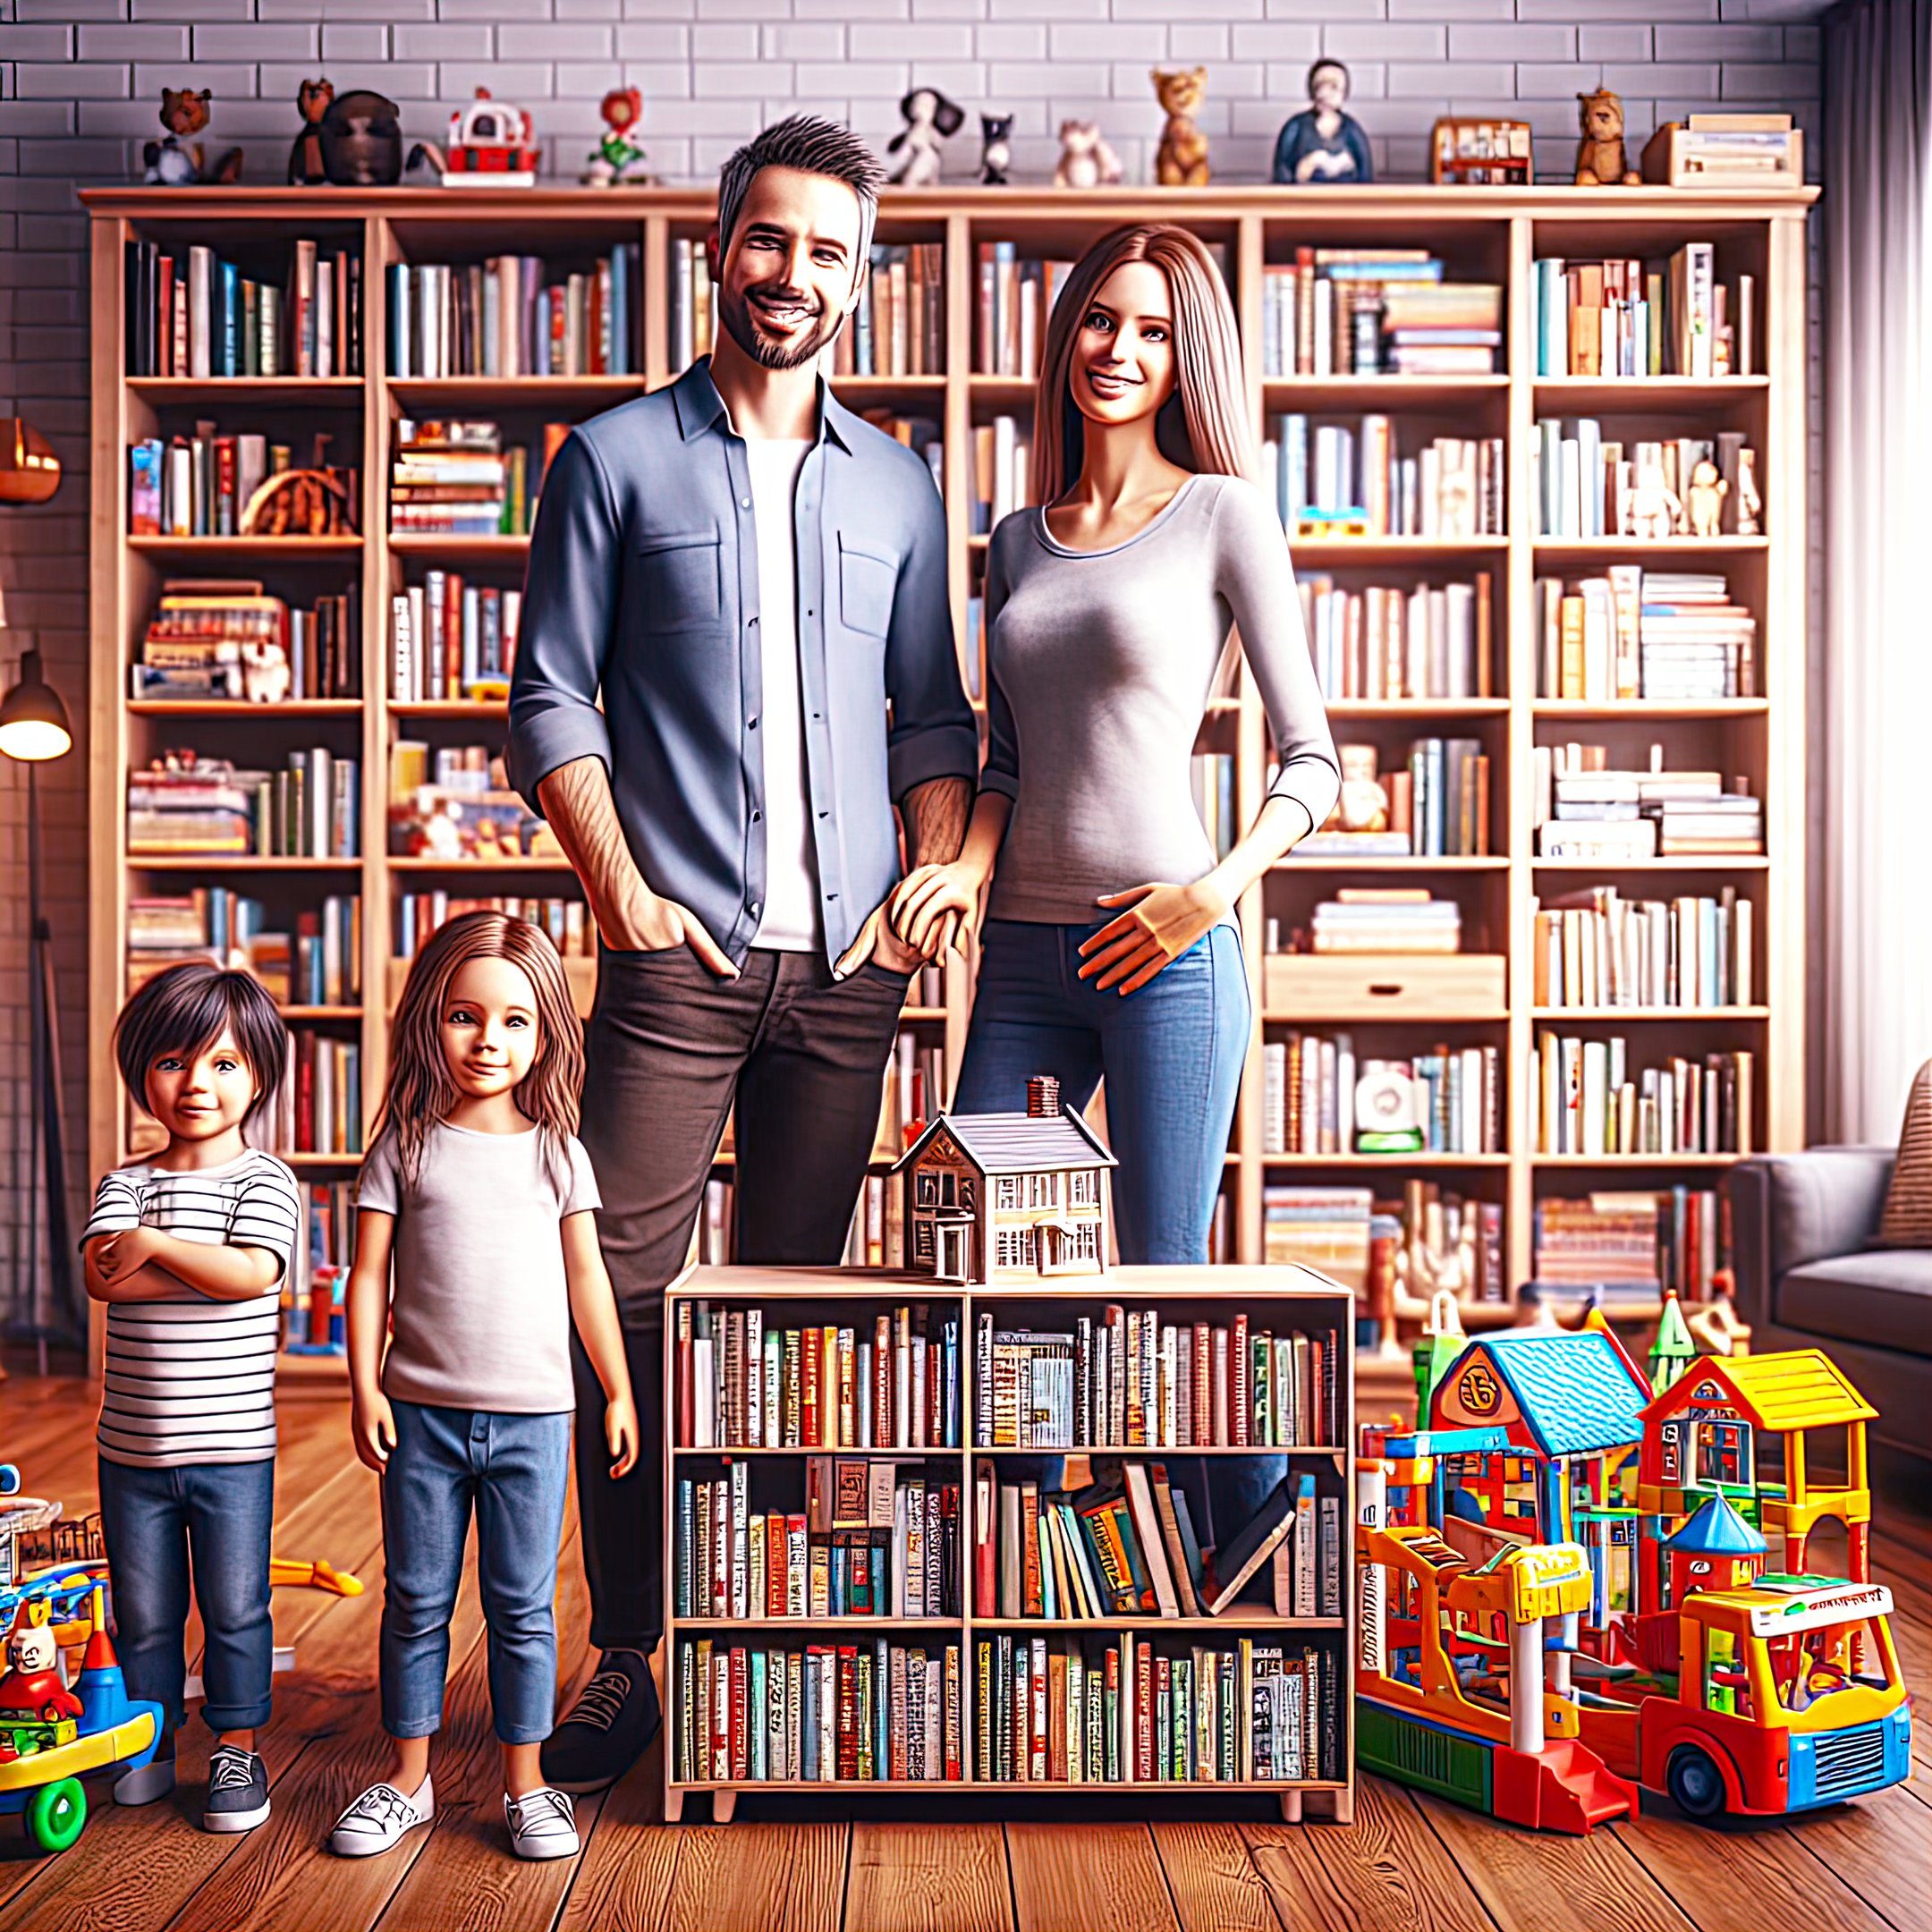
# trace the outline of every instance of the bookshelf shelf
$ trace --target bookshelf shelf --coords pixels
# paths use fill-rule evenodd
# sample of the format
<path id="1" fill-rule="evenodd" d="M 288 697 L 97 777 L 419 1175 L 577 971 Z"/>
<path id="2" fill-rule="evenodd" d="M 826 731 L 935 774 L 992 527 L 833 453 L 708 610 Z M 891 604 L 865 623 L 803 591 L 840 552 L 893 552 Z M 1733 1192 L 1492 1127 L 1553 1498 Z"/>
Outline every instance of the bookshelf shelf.
<path id="1" fill-rule="evenodd" d="M 1734 1153 L 1683 1152 L 1650 1154 L 1565 1155 L 1536 1154 L 1531 1157 L 1532 1165 L 1538 1169 L 1596 1169 L 1724 1168 L 1746 1157 Z"/>
<path id="2" fill-rule="evenodd" d="M 163 717 L 258 718 L 266 723 L 287 719 L 360 716 L 366 708 L 359 699 L 309 699 L 283 700 L 275 704 L 255 703 L 244 699 L 207 700 L 148 699 L 130 701 L 126 707 L 129 716 Z"/>
<path id="3" fill-rule="evenodd" d="M 1264 1166 L 1272 1169 L 1331 1169 L 1354 1172 L 1380 1170 L 1399 1173 L 1413 1168 L 1507 1168 L 1512 1157 L 1504 1153 L 1467 1153 L 1426 1152 L 1388 1154 L 1310 1155 L 1267 1152 L 1261 1157 Z"/>
<path id="4" fill-rule="evenodd" d="M 1137 1616 L 1117 1615 L 1102 1618 L 994 1617 L 977 1615 L 969 1620 L 975 1629 L 1030 1632 L 1095 1633 L 1117 1631 L 1135 1637 L 1170 1633 L 1193 1633 L 1258 1628 L 1280 1631 L 1335 1631 L 1345 1628 L 1345 1620 L 1338 1617 L 1281 1617 L 1268 1611 L 1263 1606 L 1236 1603 L 1219 1615 L 1169 1618 L 1146 1614 Z"/>
<path id="5" fill-rule="evenodd" d="M 1157 1460 L 1168 1458 L 1215 1457 L 1227 1459 L 1266 1457 L 1333 1459 L 1346 1454 L 1345 1449 L 1334 1445 L 1094 1445 L 1024 1448 L 981 1445 L 966 1452 L 972 1459 L 1018 1458 L 1038 1460 L 1043 1457 L 1080 1455 Z M 997 1621 L 976 1617 L 977 1622 Z M 1168 1622 L 1173 1620 L 1149 1619 L 1153 1622 Z"/>
<path id="6" fill-rule="evenodd" d="M 1419 1045 L 1437 1027 L 1491 1027 L 1507 1095 L 1521 1093 L 1539 1026 L 1667 1025 L 1670 1047 L 1693 1055 L 1747 1042 L 1758 1057 L 1767 1147 L 1801 1145 L 1804 1115 L 1807 364 L 1806 223 L 1813 191 L 1430 188 L 1394 184 L 1329 191 L 1291 207 L 1266 185 L 1164 192 L 1161 212 L 1224 246 L 1248 361 L 1246 397 L 1258 445 L 1274 412 L 1396 415 L 1402 433 L 1502 434 L 1509 453 L 1505 534 L 1473 539 L 1314 539 L 1290 545 L 1301 573 L 1332 572 L 1339 587 L 1437 588 L 1491 575 L 1491 698 L 1335 702 L 1335 732 L 1397 753 L 1406 733 L 1479 733 L 1493 767 L 1489 856 L 1292 859 L 1257 884 L 1237 909 L 1256 1009 L 1261 1009 L 1267 915 L 1290 928 L 1338 886 L 1421 886 L 1460 902 L 1507 957 L 1507 1006 L 1437 1014 L 1407 995 L 1368 1024 Z M 477 192 L 455 206 L 444 191 L 288 189 L 89 189 L 93 428 L 91 613 L 94 664 L 89 1037 L 106 1038 L 124 988 L 129 897 L 215 884 L 274 899 L 278 917 L 360 885 L 364 987 L 384 985 L 398 893 L 558 894 L 569 885 L 562 862 L 489 866 L 391 858 L 385 848 L 387 755 L 396 735 L 501 741 L 504 708 L 487 700 L 391 701 L 390 597 L 438 567 L 506 587 L 521 576 L 530 539 L 389 531 L 391 425 L 446 414 L 502 420 L 511 439 L 534 442 L 539 424 L 581 419 L 670 381 L 672 242 L 701 236 L 713 208 L 704 189 Z M 363 770 L 362 858 L 347 861 L 127 852 L 124 777 L 165 743 L 220 752 L 248 728 L 231 709 L 128 700 L 128 657 L 169 574 L 258 579 L 292 600 L 360 588 L 362 700 L 326 699 L 263 714 L 276 740 L 301 727 Z M 359 255 L 365 267 L 361 377 L 191 379 L 126 377 L 124 242 L 199 243 L 257 264 L 302 235 Z M 496 250 L 575 256 L 640 242 L 640 372 L 610 377 L 391 377 L 386 368 L 387 265 L 478 258 Z M 970 534 L 968 431 L 1003 412 L 1030 422 L 1035 381 L 975 369 L 979 242 L 1013 239 L 1021 256 L 1072 256 L 1113 225 L 1146 216 L 1147 191 L 948 188 L 883 197 L 881 239 L 939 242 L 945 297 L 942 375 L 839 378 L 845 401 L 936 419 L 946 444 L 948 557 L 954 620 L 962 633 L 987 541 Z M 1267 269 L 1288 264 L 1301 245 L 1421 246 L 1503 289 L 1504 347 L 1496 374 L 1450 377 L 1266 377 L 1261 366 Z M 1758 618 L 1760 697 L 1713 703 L 1580 705 L 1538 698 L 1537 575 L 1594 575 L 1614 562 L 1727 574 L 1730 592 Z M 1758 376 L 1729 379 L 1553 377 L 1536 375 L 1532 264 L 1538 256 L 1667 256 L 1688 240 L 1710 239 L 1758 278 Z M 1596 883 L 1659 899 L 1733 886 L 1753 901 L 1760 955 L 1757 1004 L 1742 1009 L 1532 1009 L 1532 904 Z M 1528 804 L 1536 746 L 1643 732 L 1698 768 L 1750 772 L 1765 795 L 1767 854 L 1619 864 L 1538 860 Z M 1743 430 L 1758 451 L 1766 536 L 1571 542 L 1538 536 L 1531 456 L 1543 418 L 1631 419 L 1646 436 Z M 334 453 L 361 475 L 357 537 L 188 538 L 129 536 L 128 442 L 182 427 L 197 413 L 301 447 L 316 426 L 355 425 Z M 1278 1177 L 1316 1185 L 1326 1170 L 1262 1152 L 1262 1030 L 1257 1027 L 1224 1176 L 1233 1256 L 1251 1265 L 1266 1255 L 1265 1190 Z M 1519 1150 L 1466 1173 L 1470 1190 L 1501 1201 L 1507 1282 L 1531 1276 L 1535 1201 L 1569 1177 Z M 1269 744 L 1258 692 L 1246 678 L 1210 723 L 1208 748 L 1232 754 L 1243 819 L 1258 806 Z M 320 1022 L 360 1038 L 364 1112 L 372 1113 L 386 1068 L 389 1014 L 377 998 Z M 970 1012 L 970 971 L 949 970 L 945 1007 L 910 1011 L 907 1021 L 956 1068 Z M 121 1100 L 103 1055 L 90 1070 L 91 1160 L 99 1170 L 124 1157 Z M 1300 1010 L 1264 1015 L 1276 1028 L 1324 1018 Z M 1368 1157 L 1399 1183 L 1415 1165 Z"/>
<path id="7" fill-rule="evenodd" d="M 1537 872 L 1553 874 L 1570 873 L 1603 874 L 1690 872 L 1696 873 L 1766 871 L 1771 867 L 1768 855 L 1714 854 L 1607 860 L 1534 860 L 1532 863 Z"/>
<path id="8" fill-rule="evenodd" d="M 1408 1012 L 1394 1006 L 1387 1015 L 1375 1015 L 1376 1025 L 1411 1025 L 1430 1028 L 1451 1026 L 1505 1023 L 1511 1017 L 1509 1008 L 1433 1011 L 1424 1013 Z M 1319 1004 L 1291 1009 L 1266 1009 L 1261 1015 L 1264 1025 L 1297 1025 L 1342 1020 L 1357 1022 L 1363 1017 L 1356 1007 L 1341 1013 L 1327 1012 Z"/>
<path id="9" fill-rule="evenodd" d="M 278 1010 L 285 1021 L 344 1021 L 358 1020 L 361 1017 L 363 1010 L 360 1004 L 287 1004 L 279 1005 Z"/>
<path id="10" fill-rule="evenodd" d="M 1275 875 L 1305 871 L 1369 871 L 1471 873 L 1501 872 L 1507 869 L 1511 860 L 1504 855 L 1354 855 L 1318 853 L 1305 856 L 1297 851 L 1270 869 Z"/>
<path id="11" fill-rule="evenodd" d="M 516 856 L 489 860 L 447 860 L 433 857 L 411 856 L 390 856 L 387 869 L 395 873 L 485 876 L 520 873 L 570 873 L 570 862 L 562 857 Z"/>
<path id="12" fill-rule="evenodd" d="M 400 718 L 473 719 L 482 721 L 496 721 L 507 719 L 508 708 L 506 700 L 445 699 L 420 700 L 391 700 L 387 707 L 390 716 Z"/>

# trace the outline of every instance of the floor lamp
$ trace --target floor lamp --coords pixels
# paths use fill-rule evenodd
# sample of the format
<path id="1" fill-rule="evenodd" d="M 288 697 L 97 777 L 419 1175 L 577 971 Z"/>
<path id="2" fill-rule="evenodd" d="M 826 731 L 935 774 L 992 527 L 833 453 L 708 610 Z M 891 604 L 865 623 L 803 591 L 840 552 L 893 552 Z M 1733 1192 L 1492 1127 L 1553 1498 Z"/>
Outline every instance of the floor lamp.
<path id="1" fill-rule="evenodd" d="M 73 741 L 68 714 L 59 694 L 46 680 L 38 648 L 23 652 L 17 681 L 0 703 L 0 754 L 23 764 L 27 771 L 30 944 L 30 1109 L 25 1275 L 28 1314 L 38 1350 L 40 1373 L 46 1374 L 48 1331 L 38 1302 L 40 1207 L 44 1194 L 52 1303 L 71 1338 L 79 1326 L 68 1216 L 65 1141 L 57 1054 L 56 1004 L 50 930 L 42 903 L 43 862 L 38 767 L 66 754 Z"/>

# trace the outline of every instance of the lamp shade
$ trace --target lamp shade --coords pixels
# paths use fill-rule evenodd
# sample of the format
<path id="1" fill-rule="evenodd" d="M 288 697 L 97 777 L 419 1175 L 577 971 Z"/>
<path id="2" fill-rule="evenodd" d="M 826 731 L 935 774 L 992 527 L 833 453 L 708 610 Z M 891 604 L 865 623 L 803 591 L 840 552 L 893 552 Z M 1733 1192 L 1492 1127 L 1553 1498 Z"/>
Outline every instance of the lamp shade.
<path id="1" fill-rule="evenodd" d="M 56 492 L 63 473 L 60 460 L 44 436 L 21 417 L 0 416 L 0 504 L 35 504 L 47 502 Z"/>
<path id="2" fill-rule="evenodd" d="M 26 762 L 43 762 L 64 756 L 72 745 L 72 735 L 67 711 L 57 691 L 45 681 L 39 650 L 30 648 L 22 654 L 18 681 L 0 702 L 0 754 Z"/>

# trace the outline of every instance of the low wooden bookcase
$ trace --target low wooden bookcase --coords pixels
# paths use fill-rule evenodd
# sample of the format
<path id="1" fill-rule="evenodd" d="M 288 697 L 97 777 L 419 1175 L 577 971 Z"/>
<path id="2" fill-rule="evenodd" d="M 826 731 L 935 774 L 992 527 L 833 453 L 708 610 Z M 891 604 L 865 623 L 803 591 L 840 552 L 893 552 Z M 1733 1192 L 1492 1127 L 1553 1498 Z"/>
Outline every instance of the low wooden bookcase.
<path id="1" fill-rule="evenodd" d="M 680 1819 L 689 1794 L 709 1792 L 716 1820 L 730 1820 L 741 1792 L 940 1794 L 953 1789 L 1095 1799 L 1148 1792 L 1274 1793 L 1284 1819 L 1301 1820 L 1307 1804 L 1346 1823 L 1353 1803 L 1352 1303 L 1348 1292 L 1306 1269 L 1235 1267 L 1126 1267 L 1106 1274 L 1024 1281 L 993 1287 L 938 1282 L 927 1274 L 897 1271 L 735 1267 L 692 1268 L 666 1294 L 665 1376 L 665 1818 Z M 1174 1466 L 1187 1457 L 1279 1457 L 1340 1498 L 1340 1616 L 1284 1618 L 1262 1603 L 1237 1601 L 1218 1615 L 1016 1619 L 983 1614 L 974 1597 L 975 1464 L 1076 1453 Z M 1237 1650 L 1242 1639 L 1270 1645 L 1306 1644 L 1334 1649 L 1335 1777 L 1288 1780 L 988 1780 L 979 1774 L 979 1645 L 999 1633 L 1116 1642 L 1155 1640 Z M 1156 1311 L 1163 1323 L 1226 1325 L 1244 1316 L 1251 1332 L 1335 1337 L 1332 1408 L 1342 1440 L 1295 1447 L 1103 1445 L 998 1450 L 974 1442 L 979 1404 L 974 1342 L 983 1313 L 1000 1329 L 1026 1326 L 1071 1329 L 1082 1313 L 1098 1322 L 1107 1305 Z M 959 1487 L 955 1615 L 902 1618 L 871 1614 L 720 1617 L 677 1614 L 680 1479 L 717 1480 L 733 1461 L 750 1464 L 753 1509 L 805 1510 L 808 1462 L 816 1457 L 896 1463 Z M 700 1302 L 716 1317 L 756 1308 L 767 1331 L 841 1326 L 869 1337 L 880 1315 L 907 1303 L 958 1324 L 956 1446 L 694 1446 L 680 1439 L 679 1338 Z M 690 1704 L 705 1727 L 692 1741 L 692 1767 L 708 1769 L 710 1686 L 697 1683 L 687 1699 L 684 1677 L 701 1641 L 757 1647 L 872 1646 L 878 1640 L 959 1654 L 958 1778 L 821 1777 L 812 1780 L 682 1775 Z M 1121 1699 L 1121 1769 L 1131 1767 L 1131 1708 Z"/>

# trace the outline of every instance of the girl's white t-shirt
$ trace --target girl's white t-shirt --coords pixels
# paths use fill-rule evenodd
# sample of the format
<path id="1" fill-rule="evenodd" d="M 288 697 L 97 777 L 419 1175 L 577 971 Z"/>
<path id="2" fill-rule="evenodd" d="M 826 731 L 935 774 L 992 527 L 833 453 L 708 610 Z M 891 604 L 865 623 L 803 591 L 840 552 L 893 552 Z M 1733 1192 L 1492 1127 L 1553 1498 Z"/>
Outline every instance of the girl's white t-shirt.
<path id="1" fill-rule="evenodd" d="M 553 1173 L 543 1132 L 484 1133 L 445 1123 L 429 1131 L 417 1183 L 404 1192 L 396 1138 L 386 1131 L 363 1160 L 357 1207 L 395 1216 L 391 1338 L 381 1384 L 388 1398 L 434 1406 L 508 1413 L 555 1413 L 575 1409 L 569 1350 L 571 1319 L 561 1233 L 563 1218 L 602 1205 L 589 1156 L 574 1135 L 559 1150 L 566 1173 Z"/>

